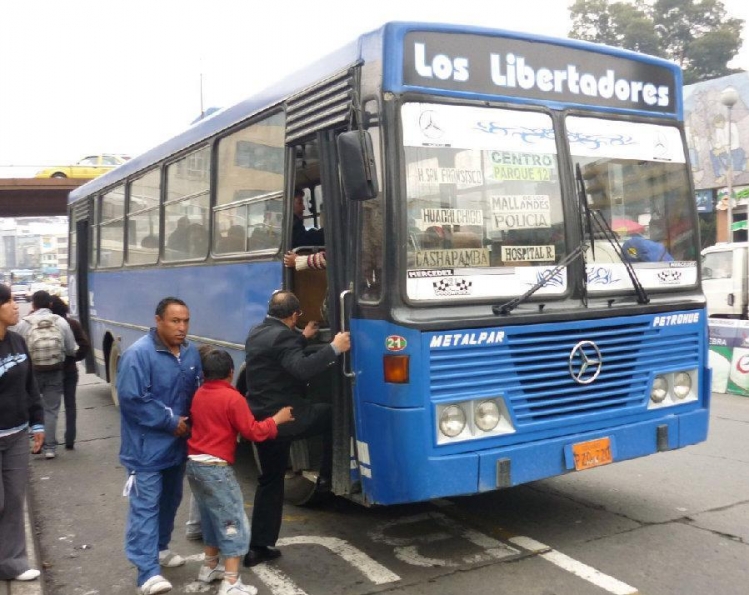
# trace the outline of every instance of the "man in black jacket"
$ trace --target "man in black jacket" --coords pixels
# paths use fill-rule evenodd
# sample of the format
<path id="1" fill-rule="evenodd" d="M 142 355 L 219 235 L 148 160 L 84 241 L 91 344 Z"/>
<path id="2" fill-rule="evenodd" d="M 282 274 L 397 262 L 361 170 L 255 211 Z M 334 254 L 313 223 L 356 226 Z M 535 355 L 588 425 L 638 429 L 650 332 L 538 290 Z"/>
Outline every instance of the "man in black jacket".
<path id="1" fill-rule="evenodd" d="M 283 508 L 284 479 L 292 440 L 322 434 L 324 438 L 320 482 L 329 484 L 332 458 L 330 439 L 332 416 L 331 405 L 324 403 L 310 403 L 305 397 L 307 383 L 334 363 L 338 355 L 351 349 L 349 332 L 337 333 L 329 345 L 313 353 L 305 353 L 306 342 L 318 332 L 317 324 L 311 321 L 300 334 L 295 328 L 301 314 L 299 300 L 290 291 L 278 291 L 271 296 L 266 319 L 250 331 L 245 345 L 247 397 L 253 415 L 259 420 L 269 417 L 286 405 L 293 407 L 295 421 L 280 426 L 277 438 L 256 444 L 261 467 L 253 508 L 250 549 L 244 560 L 245 567 L 279 557 L 281 552 L 274 547 L 280 531 Z"/>

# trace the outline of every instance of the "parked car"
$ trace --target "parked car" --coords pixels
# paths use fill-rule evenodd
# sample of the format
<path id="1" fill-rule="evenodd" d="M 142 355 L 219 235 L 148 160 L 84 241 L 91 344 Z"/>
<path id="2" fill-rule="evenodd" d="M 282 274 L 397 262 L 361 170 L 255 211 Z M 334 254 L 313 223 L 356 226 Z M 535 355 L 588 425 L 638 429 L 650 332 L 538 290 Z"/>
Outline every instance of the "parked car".
<path id="1" fill-rule="evenodd" d="M 27 294 L 28 288 L 29 290 L 29 285 L 23 284 L 11 284 L 11 290 L 12 298 L 16 301 L 28 301 Z"/>
<path id="2" fill-rule="evenodd" d="M 111 154 L 96 155 L 88 156 L 80 160 L 77 164 L 68 166 L 56 166 L 44 169 L 38 172 L 34 177 L 41 178 L 83 178 L 85 179 L 94 178 L 128 161 L 130 157 L 125 155 Z"/>

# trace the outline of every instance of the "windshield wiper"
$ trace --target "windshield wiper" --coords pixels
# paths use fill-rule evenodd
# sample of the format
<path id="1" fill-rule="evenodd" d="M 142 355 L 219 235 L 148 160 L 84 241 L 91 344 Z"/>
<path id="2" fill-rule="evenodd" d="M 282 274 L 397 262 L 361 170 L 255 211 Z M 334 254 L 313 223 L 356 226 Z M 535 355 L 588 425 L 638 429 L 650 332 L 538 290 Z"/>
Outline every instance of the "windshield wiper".
<path id="1" fill-rule="evenodd" d="M 580 164 L 576 163 L 576 178 L 578 185 L 578 193 L 580 202 L 584 211 L 587 228 L 588 237 L 591 243 L 591 253 L 595 262 L 595 249 L 594 234 L 592 228 L 591 221 L 595 222 L 603 233 L 606 240 L 615 247 L 616 254 L 625 267 L 635 290 L 637 297 L 638 303 L 643 304 L 649 303 L 649 298 L 645 290 L 635 272 L 629 260 L 624 257 L 623 249 L 619 242 L 617 237 L 604 217 L 599 210 L 590 209 L 588 202 Z M 587 267 L 585 267 L 585 281 L 587 281 Z"/>
<path id="2" fill-rule="evenodd" d="M 604 217 L 598 210 L 592 210 L 593 220 L 604 234 L 606 240 L 614 246 L 616 254 L 624 265 L 636 293 L 638 303 L 643 304 L 647 304 L 650 300 L 645 289 L 639 280 L 630 261 L 624 255 L 623 249 L 617 237 Z"/>

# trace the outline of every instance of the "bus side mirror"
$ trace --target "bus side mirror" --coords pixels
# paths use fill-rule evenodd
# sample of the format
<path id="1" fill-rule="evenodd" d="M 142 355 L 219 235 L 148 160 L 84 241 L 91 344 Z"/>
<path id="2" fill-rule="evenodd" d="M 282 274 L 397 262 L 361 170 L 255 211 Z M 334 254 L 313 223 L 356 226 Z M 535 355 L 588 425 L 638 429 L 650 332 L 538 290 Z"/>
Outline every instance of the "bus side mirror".
<path id="1" fill-rule="evenodd" d="M 360 130 L 354 130 L 341 133 L 337 139 L 337 143 L 340 166 L 340 172 L 345 194 L 348 199 L 360 201 L 376 198 L 379 192 L 372 140 L 368 132 Z"/>

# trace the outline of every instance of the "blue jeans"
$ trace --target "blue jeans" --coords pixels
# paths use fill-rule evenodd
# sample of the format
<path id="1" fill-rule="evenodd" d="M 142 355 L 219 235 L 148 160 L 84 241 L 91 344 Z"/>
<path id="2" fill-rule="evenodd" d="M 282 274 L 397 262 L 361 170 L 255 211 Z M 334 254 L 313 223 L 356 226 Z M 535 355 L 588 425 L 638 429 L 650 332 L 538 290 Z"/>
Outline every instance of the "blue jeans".
<path id="1" fill-rule="evenodd" d="M 183 489 L 184 464 L 157 471 L 135 471 L 135 484 L 130 491 L 129 500 L 130 507 L 126 525 L 125 552 L 128 560 L 138 568 L 138 586 L 143 585 L 149 578 L 161 574 L 158 559 L 158 552 L 168 548 L 174 526 L 175 516 L 181 502 Z"/>
<path id="2" fill-rule="evenodd" d="M 55 371 L 38 371 L 34 373 L 42 398 L 44 409 L 44 429 L 45 433 L 43 450 L 55 452 L 57 444 L 56 434 L 59 411 L 63 396 L 63 370 L 57 370 Z"/>
<path id="3" fill-rule="evenodd" d="M 194 497 L 200 510 L 204 545 L 218 548 L 225 557 L 235 557 L 244 556 L 248 551 L 250 527 L 244 508 L 244 503 L 241 489 L 236 479 L 232 466 L 209 464 L 188 460 L 186 474 Z"/>

